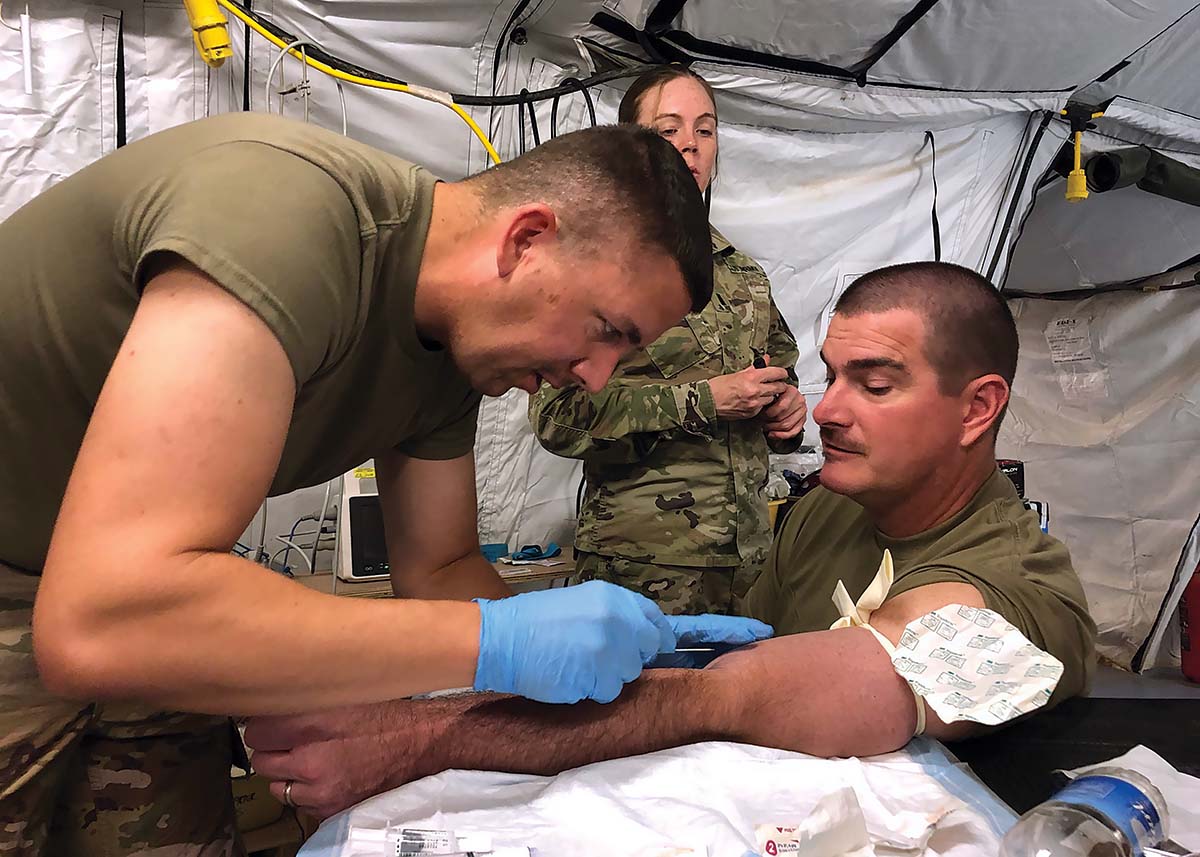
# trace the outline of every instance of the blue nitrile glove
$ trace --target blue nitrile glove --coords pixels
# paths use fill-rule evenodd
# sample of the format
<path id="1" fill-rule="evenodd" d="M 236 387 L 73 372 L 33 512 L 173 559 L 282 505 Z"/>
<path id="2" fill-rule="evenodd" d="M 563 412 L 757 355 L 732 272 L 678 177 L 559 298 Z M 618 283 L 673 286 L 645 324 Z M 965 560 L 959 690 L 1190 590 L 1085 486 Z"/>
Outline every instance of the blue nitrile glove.
<path id="1" fill-rule="evenodd" d="M 715 644 L 742 645 L 770 638 L 773 634 L 773 627 L 757 620 L 740 617 L 711 614 L 683 615 L 666 617 L 674 632 L 677 646 L 686 646 L 698 644 Z"/>
<path id="2" fill-rule="evenodd" d="M 480 649 L 473 688 L 516 694 L 544 702 L 573 703 L 586 698 L 608 703 L 618 696 L 624 684 L 638 678 L 643 666 L 659 654 L 675 650 L 676 633 L 652 600 L 607 582 L 593 581 L 570 587 L 526 593 L 499 600 L 475 599 L 481 610 Z"/>

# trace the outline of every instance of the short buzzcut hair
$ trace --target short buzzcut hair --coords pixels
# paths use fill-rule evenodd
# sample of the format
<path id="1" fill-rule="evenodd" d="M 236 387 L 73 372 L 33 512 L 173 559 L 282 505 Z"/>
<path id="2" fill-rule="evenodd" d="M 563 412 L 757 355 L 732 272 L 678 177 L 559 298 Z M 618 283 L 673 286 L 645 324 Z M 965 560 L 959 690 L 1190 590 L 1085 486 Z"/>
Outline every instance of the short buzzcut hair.
<path id="1" fill-rule="evenodd" d="M 654 132 L 634 125 L 598 126 L 558 136 L 512 160 L 497 165 L 466 180 L 479 188 L 487 210 L 544 201 L 555 208 L 564 242 L 579 242 L 582 248 L 598 253 L 610 245 L 662 251 L 675 261 L 686 284 L 694 313 L 707 306 L 713 291 L 713 269 L 710 233 L 705 206 L 697 184 L 678 151 Z"/>
<path id="2" fill-rule="evenodd" d="M 957 395 L 971 380 L 989 374 L 999 375 L 1011 388 L 1017 367 L 1019 348 L 1016 326 L 1008 304 L 989 280 L 972 270 L 952 263 L 923 261 L 893 265 L 864 274 L 852 283 L 835 304 L 835 313 L 848 317 L 899 309 L 913 311 L 923 319 L 926 329 L 924 353 L 937 374 L 940 392 L 947 395 Z M 993 426 L 997 429 L 1007 409 L 1007 404 Z"/>

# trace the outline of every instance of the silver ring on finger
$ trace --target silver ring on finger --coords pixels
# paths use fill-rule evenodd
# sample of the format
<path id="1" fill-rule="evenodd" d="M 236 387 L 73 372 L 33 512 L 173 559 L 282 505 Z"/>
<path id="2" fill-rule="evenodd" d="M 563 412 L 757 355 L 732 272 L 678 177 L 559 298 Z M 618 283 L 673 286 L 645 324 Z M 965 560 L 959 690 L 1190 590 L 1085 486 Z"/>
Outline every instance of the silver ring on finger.
<path id="1" fill-rule="evenodd" d="M 292 798 L 292 789 L 294 784 L 294 780 L 287 780 L 284 785 L 282 794 L 283 802 L 287 807 L 295 808 L 296 806 Z"/>

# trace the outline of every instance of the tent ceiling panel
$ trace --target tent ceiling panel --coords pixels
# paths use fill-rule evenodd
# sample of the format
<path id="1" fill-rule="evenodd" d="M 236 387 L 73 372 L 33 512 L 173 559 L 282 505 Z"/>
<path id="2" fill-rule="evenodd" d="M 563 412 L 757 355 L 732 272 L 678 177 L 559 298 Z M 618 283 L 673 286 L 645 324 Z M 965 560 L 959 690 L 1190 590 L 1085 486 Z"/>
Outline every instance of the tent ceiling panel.
<path id="1" fill-rule="evenodd" d="M 1196 117 L 1200 117 L 1200 39 L 1200 7 L 1196 7 L 1173 26 L 1131 57 L 1128 65 L 1118 71 L 1108 79 L 1085 88 L 1081 95 L 1089 103 L 1102 103 L 1118 95 Z"/>
<path id="2" fill-rule="evenodd" d="M 1052 13 L 1046 3 L 1030 0 L 940 0 L 871 71 L 872 78 L 915 85 L 974 90 L 1073 90 L 1102 76 L 1171 25 L 1195 5 L 1194 0 L 1055 0 Z"/>
<path id="3" fill-rule="evenodd" d="M 1029 114 L 1040 110 L 1058 109 L 1063 99 L 1054 94 L 964 94 L 868 85 L 861 87 L 854 83 L 757 69 L 750 75 L 742 68 L 699 62 L 693 66 L 716 89 L 722 122 L 762 126 L 770 129 L 830 133 L 899 131 L 906 134 L 915 128 L 930 129 L 957 127 L 1004 114 Z"/>
<path id="4" fill-rule="evenodd" d="M 1085 145 L 1106 148 L 1121 145 L 1145 145 L 1200 167 L 1200 117 L 1178 113 L 1149 104 L 1134 102 L 1118 96 L 1106 109 L 1104 116 L 1096 120 L 1094 131 L 1085 134 Z"/>
<path id="5" fill-rule="evenodd" d="M 868 80 L 941 89 L 1016 92 L 1042 91 L 1069 92 L 1099 79 L 1175 25 L 1196 6 L 1193 0 L 1055 0 L 1051 15 L 1045 4 L 1034 0 L 937 0 L 921 13 L 909 29 L 868 69 Z M 760 54 L 767 64 L 773 58 L 817 62 L 849 70 L 866 60 L 907 13 L 921 10 L 915 0 L 875 0 L 779 2 L 772 0 L 689 0 L 662 8 L 683 7 L 668 27 L 695 39 Z M 637 29 L 646 29 L 648 14 L 660 5 L 652 0 L 608 0 L 603 10 L 620 17 Z M 1185 64 L 1189 49 L 1195 54 L 1196 27 L 1179 26 L 1163 49 Z M 1195 103 L 1200 95 L 1183 91 L 1195 76 L 1171 76 L 1169 89 L 1180 89 L 1180 101 Z M 1149 90 L 1155 91 L 1153 72 Z"/>
<path id="6" fill-rule="evenodd" d="M 696 38 L 773 55 L 811 60 L 848 69 L 866 59 L 875 46 L 914 5 L 915 0 L 794 0 L 784 3 L 761 0 L 688 0 L 679 19 L 679 27 Z"/>

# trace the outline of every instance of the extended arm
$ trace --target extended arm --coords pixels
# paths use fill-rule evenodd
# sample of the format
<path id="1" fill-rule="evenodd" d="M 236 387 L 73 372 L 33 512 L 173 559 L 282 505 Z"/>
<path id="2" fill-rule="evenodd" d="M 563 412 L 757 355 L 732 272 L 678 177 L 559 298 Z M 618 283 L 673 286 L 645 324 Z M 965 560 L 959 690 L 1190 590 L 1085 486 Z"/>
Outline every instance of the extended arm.
<path id="1" fill-rule="evenodd" d="M 258 771 L 275 780 L 296 780 L 292 797 L 320 815 L 327 815 L 375 793 L 442 770 L 458 768 L 549 774 L 594 762 L 710 739 L 738 741 L 825 756 L 867 756 L 896 750 L 912 737 L 916 724 L 915 699 L 906 682 L 896 674 L 886 653 L 867 629 L 853 628 L 776 638 L 727 654 L 702 671 L 666 670 L 648 672 L 613 703 L 548 706 L 508 697 L 479 696 L 422 702 L 395 701 L 349 713 L 254 721 L 247 731 Z M 966 584 L 938 583 L 899 595 L 875 613 L 871 624 L 895 642 L 907 622 L 948 603 L 984 606 L 978 591 Z M 953 740 L 968 733 L 968 726 L 942 723 L 927 707 L 927 735 Z"/>

